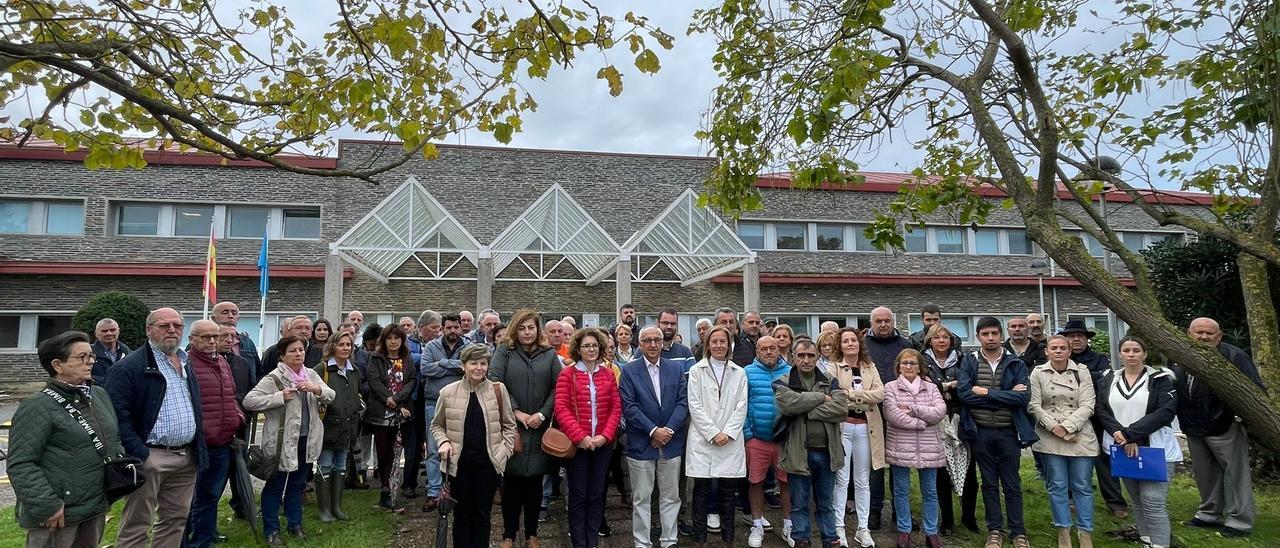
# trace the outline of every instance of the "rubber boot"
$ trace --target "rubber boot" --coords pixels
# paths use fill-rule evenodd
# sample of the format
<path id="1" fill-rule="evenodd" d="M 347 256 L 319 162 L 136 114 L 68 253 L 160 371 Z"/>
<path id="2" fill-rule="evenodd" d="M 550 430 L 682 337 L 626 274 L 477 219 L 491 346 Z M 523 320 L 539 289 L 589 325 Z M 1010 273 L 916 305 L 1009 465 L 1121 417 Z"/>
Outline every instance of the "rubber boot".
<path id="1" fill-rule="evenodd" d="M 1093 544 L 1092 539 L 1091 532 L 1081 531 L 1077 531 L 1079 544 L 1079 548 L 1093 548 Z"/>
<path id="2" fill-rule="evenodd" d="M 331 513 L 331 493 L 327 479 L 323 474 L 317 473 L 314 478 L 317 510 L 320 521 L 327 524 L 336 520 Z"/>
<path id="3" fill-rule="evenodd" d="M 329 477 L 331 513 L 336 519 L 344 521 L 349 519 L 342 509 L 342 503 L 345 485 L 345 471 L 343 472 L 333 472 Z"/>
<path id="4" fill-rule="evenodd" d="M 382 508 L 388 510 L 393 510 L 394 508 L 392 501 L 391 494 L 388 489 L 383 488 L 380 492 L 380 496 L 378 505 Z"/>
<path id="5" fill-rule="evenodd" d="M 1071 528 L 1058 528 L 1058 537 L 1057 544 L 1058 548 L 1073 548 L 1071 537 Z"/>

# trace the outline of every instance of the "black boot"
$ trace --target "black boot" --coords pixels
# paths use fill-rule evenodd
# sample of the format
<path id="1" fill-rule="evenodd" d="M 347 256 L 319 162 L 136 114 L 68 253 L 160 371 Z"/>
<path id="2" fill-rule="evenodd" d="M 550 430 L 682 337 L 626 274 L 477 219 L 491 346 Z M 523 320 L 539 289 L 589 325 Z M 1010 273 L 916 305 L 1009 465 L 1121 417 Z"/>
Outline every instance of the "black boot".
<path id="1" fill-rule="evenodd" d="M 335 519 L 331 512 L 331 490 L 327 479 L 324 474 L 317 473 L 314 479 L 315 490 L 317 505 L 317 511 L 320 521 L 324 523 L 329 523 L 335 521 Z"/>
<path id="2" fill-rule="evenodd" d="M 379 506 L 384 509 L 389 510 L 393 510 L 394 508 L 392 502 L 391 494 L 389 490 L 384 488 L 380 493 Z"/>
<path id="3" fill-rule="evenodd" d="M 868 518 L 868 528 L 871 530 L 879 530 L 881 527 L 881 510 L 870 510 Z"/>

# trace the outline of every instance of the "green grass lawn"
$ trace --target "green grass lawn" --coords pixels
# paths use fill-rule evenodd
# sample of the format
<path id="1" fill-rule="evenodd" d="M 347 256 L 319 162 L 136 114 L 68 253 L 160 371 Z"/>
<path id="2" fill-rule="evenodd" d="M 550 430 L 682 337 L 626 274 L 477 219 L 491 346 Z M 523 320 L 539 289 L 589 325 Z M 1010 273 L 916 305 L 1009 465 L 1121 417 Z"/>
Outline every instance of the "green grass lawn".
<path id="1" fill-rule="evenodd" d="M 1280 486 L 1255 486 L 1255 499 L 1257 507 L 1257 516 L 1252 536 L 1247 539 L 1225 539 L 1218 536 L 1215 531 L 1186 527 L 1180 523 L 1191 518 L 1199 504 L 1199 498 L 1194 482 L 1188 473 L 1176 476 L 1169 495 L 1169 510 L 1173 523 L 1173 534 L 1179 546 L 1186 548 L 1215 547 L 1280 547 L 1280 517 L 1276 513 L 1280 508 Z M 1030 458 L 1024 458 L 1021 469 L 1025 519 L 1032 547 L 1056 546 L 1057 532 L 1053 526 L 1048 496 L 1043 483 L 1037 477 Z M 1095 521 L 1094 544 L 1099 547 L 1132 547 L 1140 545 L 1110 537 L 1104 533 L 1121 528 L 1127 521 L 1115 518 L 1107 509 L 1100 495 L 1095 493 Z M 974 534 L 960 527 L 952 538 L 953 543 L 962 546 L 981 546 L 985 539 L 985 533 Z M 979 526 L 983 524 L 983 507 L 980 494 L 977 509 Z M 919 496 L 917 491 L 913 499 L 915 512 L 919 512 Z M 957 497 L 955 508 L 958 516 L 959 502 Z M 1126 497 L 1132 506 L 1133 502 L 1126 492 Z M 913 482 L 913 489 L 919 488 Z"/>
<path id="2" fill-rule="evenodd" d="M 378 494 L 376 490 L 348 491 L 344 498 L 344 509 L 351 519 L 345 522 L 321 523 L 316 514 L 314 505 L 304 505 L 304 530 L 309 538 L 305 541 L 292 541 L 291 537 L 284 535 L 290 546 L 363 548 L 388 547 L 400 516 L 376 509 Z M 256 537 L 246 522 L 234 519 L 225 499 L 219 506 L 219 530 L 229 537 L 229 542 L 221 546 L 236 547 L 261 545 L 260 534 Z M 4 517 L 0 522 L 0 546 L 23 546 L 26 538 L 25 530 L 19 527 L 13 517 L 13 508 L 0 509 Z M 104 546 L 113 544 L 116 536 L 118 517 L 123 505 L 122 500 L 114 505 L 109 515 L 103 542 Z"/>

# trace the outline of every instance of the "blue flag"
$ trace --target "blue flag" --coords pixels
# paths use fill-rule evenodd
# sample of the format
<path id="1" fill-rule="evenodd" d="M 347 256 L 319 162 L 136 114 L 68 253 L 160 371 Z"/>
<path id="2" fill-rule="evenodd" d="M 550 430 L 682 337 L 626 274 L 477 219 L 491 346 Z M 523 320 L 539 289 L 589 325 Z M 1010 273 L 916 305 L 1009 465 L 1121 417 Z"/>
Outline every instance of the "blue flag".
<path id="1" fill-rule="evenodd" d="M 259 287 L 261 296 L 267 296 L 269 284 L 268 240 L 267 235 L 264 231 L 260 253 L 258 259 L 257 266 L 260 272 L 260 282 Z"/>

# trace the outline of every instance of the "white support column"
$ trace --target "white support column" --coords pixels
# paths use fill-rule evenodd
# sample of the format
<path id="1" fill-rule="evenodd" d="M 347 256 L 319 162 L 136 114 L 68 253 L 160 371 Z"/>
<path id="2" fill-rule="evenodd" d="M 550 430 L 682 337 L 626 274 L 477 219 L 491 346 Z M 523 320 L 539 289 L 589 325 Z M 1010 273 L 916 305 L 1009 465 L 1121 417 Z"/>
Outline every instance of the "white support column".
<path id="1" fill-rule="evenodd" d="M 338 254 L 334 253 L 327 257 L 325 264 L 324 293 L 322 316 L 327 319 L 335 325 L 341 321 L 342 317 L 343 285 L 343 261 Z"/>
<path id="2" fill-rule="evenodd" d="M 487 246 L 481 246 L 478 255 L 477 264 L 476 311 L 478 312 L 492 307 L 492 293 L 495 282 L 495 275 L 491 252 Z"/>
<path id="3" fill-rule="evenodd" d="M 623 305 L 632 303 L 631 278 L 631 257 L 627 254 L 621 254 L 617 260 L 615 280 L 616 292 L 616 303 L 615 310 L 620 309 Z"/>
<path id="4" fill-rule="evenodd" d="M 761 303 L 761 295 L 758 263 L 756 261 L 756 254 L 752 251 L 751 256 L 743 267 L 743 281 L 744 303 L 743 310 L 760 312 Z"/>

